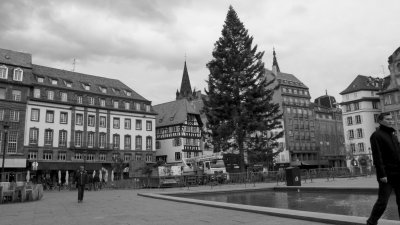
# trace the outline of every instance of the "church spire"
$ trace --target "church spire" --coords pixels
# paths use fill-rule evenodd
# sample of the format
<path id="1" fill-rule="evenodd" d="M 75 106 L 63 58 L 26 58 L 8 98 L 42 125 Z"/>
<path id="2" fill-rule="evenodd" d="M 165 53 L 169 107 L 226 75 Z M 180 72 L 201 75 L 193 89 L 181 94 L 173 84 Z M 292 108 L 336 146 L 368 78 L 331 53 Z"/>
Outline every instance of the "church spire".
<path id="1" fill-rule="evenodd" d="M 192 91 L 189 77 L 186 62 L 186 60 L 185 60 L 183 73 L 181 85 L 181 86 L 180 90 L 179 97 L 177 92 L 177 99 L 186 98 L 191 98 L 193 94 Z"/>
<path id="2" fill-rule="evenodd" d="M 275 75 L 280 72 L 279 66 L 277 61 L 276 56 L 275 48 L 273 48 L 273 61 L 272 70 Z"/>

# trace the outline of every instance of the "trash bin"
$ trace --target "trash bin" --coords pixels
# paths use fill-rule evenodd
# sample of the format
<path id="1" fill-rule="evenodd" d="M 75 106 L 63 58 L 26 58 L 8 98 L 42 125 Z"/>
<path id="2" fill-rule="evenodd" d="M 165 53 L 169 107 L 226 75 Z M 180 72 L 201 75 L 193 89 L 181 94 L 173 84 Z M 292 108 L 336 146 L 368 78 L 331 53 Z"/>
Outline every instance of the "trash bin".
<path id="1" fill-rule="evenodd" d="M 290 167 L 286 168 L 286 185 L 289 186 L 301 186 L 301 178 L 300 169 L 297 167 Z"/>

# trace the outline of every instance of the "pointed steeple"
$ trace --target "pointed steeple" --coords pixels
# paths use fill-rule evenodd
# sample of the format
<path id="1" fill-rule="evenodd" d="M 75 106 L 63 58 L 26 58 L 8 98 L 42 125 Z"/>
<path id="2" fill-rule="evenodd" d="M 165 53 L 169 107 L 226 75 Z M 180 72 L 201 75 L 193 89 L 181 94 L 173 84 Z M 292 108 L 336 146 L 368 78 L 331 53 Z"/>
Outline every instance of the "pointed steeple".
<path id="1" fill-rule="evenodd" d="M 272 71 L 276 76 L 280 71 L 279 66 L 277 61 L 276 56 L 275 48 L 273 48 L 273 60 Z"/>
<path id="2" fill-rule="evenodd" d="M 192 91 L 189 77 L 186 62 L 186 60 L 185 59 L 183 74 L 182 79 L 181 86 L 179 94 L 179 96 L 177 96 L 177 99 L 186 98 L 191 98 L 192 96 Z"/>

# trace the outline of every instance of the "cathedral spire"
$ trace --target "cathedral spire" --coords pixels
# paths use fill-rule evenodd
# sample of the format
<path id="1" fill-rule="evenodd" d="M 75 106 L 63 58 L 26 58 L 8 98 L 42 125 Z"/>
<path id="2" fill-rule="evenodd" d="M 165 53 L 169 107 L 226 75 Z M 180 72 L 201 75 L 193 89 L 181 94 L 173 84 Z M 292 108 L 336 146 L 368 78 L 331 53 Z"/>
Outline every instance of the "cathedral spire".
<path id="1" fill-rule="evenodd" d="M 187 68 L 186 61 L 187 60 L 185 60 L 183 73 L 181 85 L 179 95 L 179 97 L 177 92 L 177 99 L 186 98 L 191 98 L 193 93 L 192 92 L 190 81 Z"/>
<path id="2" fill-rule="evenodd" d="M 276 56 L 275 48 L 273 48 L 273 61 L 272 70 L 275 75 L 280 72 L 279 66 L 277 61 Z"/>

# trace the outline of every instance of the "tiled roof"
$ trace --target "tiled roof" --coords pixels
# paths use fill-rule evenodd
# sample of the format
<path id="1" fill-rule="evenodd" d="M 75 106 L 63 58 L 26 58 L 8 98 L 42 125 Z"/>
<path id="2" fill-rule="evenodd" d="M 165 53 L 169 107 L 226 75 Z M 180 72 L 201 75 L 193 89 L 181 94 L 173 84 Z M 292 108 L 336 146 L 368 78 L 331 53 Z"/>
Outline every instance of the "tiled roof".
<path id="1" fill-rule="evenodd" d="M 158 127 L 169 126 L 173 125 L 182 124 L 186 121 L 187 117 L 187 114 L 195 114 L 199 115 L 199 110 L 200 110 L 194 103 L 190 102 L 186 99 L 181 99 L 174 101 L 165 103 L 153 106 L 154 110 L 158 113 L 156 121 L 156 126 Z"/>
<path id="2" fill-rule="evenodd" d="M 3 49 L 0 48 L 0 64 L 6 64 L 15 66 L 28 67 L 28 68 L 32 67 L 32 58 L 31 54 L 19 52 Z"/>
<path id="3" fill-rule="evenodd" d="M 270 78 L 275 76 L 276 80 L 281 80 L 280 84 L 288 85 L 293 86 L 297 86 L 305 88 L 308 88 L 305 84 L 300 81 L 295 75 L 281 72 L 277 72 L 277 73 L 276 77 L 273 72 L 267 69 L 265 69 L 266 73 L 266 77 Z M 290 81 L 291 83 L 287 82 Z M 286 82 L 283 82 L 284 81 Z"/>
<path id="4" fill-rule="evenodd" d="M 42 66 L 33 64 L 33 75 L 36 77 L 34 78 L 41 77 L 45 78 L 43 85 L 55 86 L 60 87 L 66 87 L 66 82 L 70 82 L 72 86 L 70 87 L 74 90 L 98 94 L 106 94 L 106 95 L 122 97 L 138 100 L 145 101 L 149 101 L 141 96 L 119 80 L 85 74 L 63 70 Z M 52 85 L 50 79 L 54 79 L 58 81 L 58 85 Z M 106 93 L 103 93 L 100 89 L 100 87 L 108 89 Z M 85 90 L 84 85 L 89 85 L 91 90 Z M 124 91 L 127 91 L 131 92 L 131 96 L 127 96 Z M 36 78 L 34 83 L 37 83 Z"/>
<path id="5" fill-rule="evenodd" d="M 344 91 L 340 92 L 341 96 L 342 95 L 358 91 L 365 90 L 378 91 L 381 89 L 382 85 L 382 79 L 369 77 L 362 75 L 358 75 L 353 81 Z"/>

